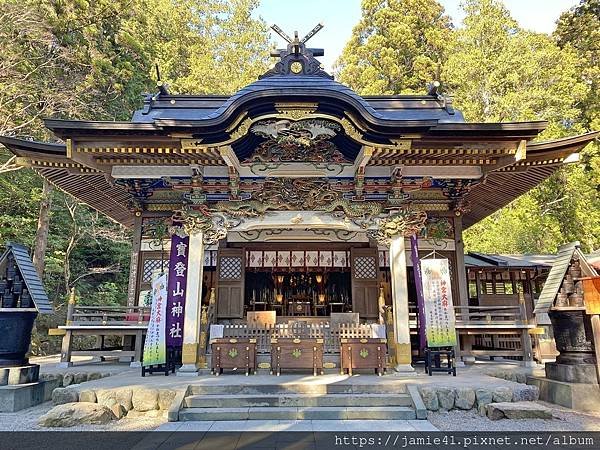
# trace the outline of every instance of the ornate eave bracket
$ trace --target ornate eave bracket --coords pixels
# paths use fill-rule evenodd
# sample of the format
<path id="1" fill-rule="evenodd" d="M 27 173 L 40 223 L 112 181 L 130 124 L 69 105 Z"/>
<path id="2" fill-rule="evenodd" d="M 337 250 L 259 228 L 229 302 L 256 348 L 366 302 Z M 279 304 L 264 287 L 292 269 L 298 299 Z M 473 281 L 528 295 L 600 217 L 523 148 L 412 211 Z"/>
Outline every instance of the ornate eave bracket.
<path id="1" fill-rule="evenodd" d="M 389 246 L 393 237 L 400 235 L 407 237 L 418 234 L 426 225 L 427 215 L 425 211 L 416 211 L 408 209 L 404 209 L 390 215 L 389 217 L 379 219 L 378 228 L 367 231 L 368 236 L 374 239 L 381 245 Z"/>
<path id="2" fill-rule="evenodd" d="M 185 208 L 173 215 L 172 219 L 173 223 L 177 223 L 180 225 L 174 225 L 169 228 L 170 234 L 187 235 L 202 234 L 204 244 L 209 245 L 217 243 L 218 241 L 227 237 L 228 230 L 240 224 L 241 220 L 227 216 L 221 213 L 210 211 L 205 207 L 198 211 Z"/>

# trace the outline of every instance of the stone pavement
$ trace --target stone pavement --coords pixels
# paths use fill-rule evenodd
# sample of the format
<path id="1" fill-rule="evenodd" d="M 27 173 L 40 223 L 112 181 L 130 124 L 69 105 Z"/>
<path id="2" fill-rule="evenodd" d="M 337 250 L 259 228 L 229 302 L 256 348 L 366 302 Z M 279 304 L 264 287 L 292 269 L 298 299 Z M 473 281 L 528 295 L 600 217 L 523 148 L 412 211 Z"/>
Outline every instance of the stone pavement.
<path id="1" fill-rule="evenodd" d="M 248 420 L 244 421 L 205 421 L 171 422 L 159 426 L 155 431 L 166 432 L 195 432 L 199 431 L 218 432 L 317 432 L 381 432 L 400 431 L 404 432 L 417 431 L 439 431 L 436 427 L 426 420 L 362 420 L 358 421 L 352 420 L 313 420 L 291 421 Z"/>
<path id="2" fill-rule="evenodd" d="M 110 388 L 125 386 L 144 386 L 156 388 L 184 389 L 189 385 L 206 385 L 210 386 L 227 385 L 279 384 L 294 383 L 329 384 L 377 384 L 400 383 L 418 385 L 436 385 L 454 388 L 462 387 L 481 388 L 504 386 L 516 386 L 513 382 L 487 375 L 485 373 L 501 370 L 517 370 L 534 375 L 543 373 L 543 366 L 531 369 L 525 368 L 513 361 L 483 362 L 458 368 L 456 377 L 438 372 L 432 376 L 424 374 L 422 366 L 418 367 L 413 376 L 404 376 L 391 372 L 381 377 L 368 374 L 340 375 L 337 370 L 332 369 L 322 376 L 313 377 L 307 374 L 285 374 L 278 377 L 264 373 L 249 376 L 226 373 L 218 377 L 207 374 L 199 376 L 181 376 L 158 374 L 141 377 L 141 368 L 130 368 L 128 364 L 114 361 L 95 362 L 90 358 L 81 358 L 69 369 L 57 369 L 58 355 L 51 357 L 31 358 L 31 362 L 41 364 L 40 373 L 75 372 L 88 372 L 93 371 L 110 372 L 112 376 L 84 383 L 87 389 Z"/>

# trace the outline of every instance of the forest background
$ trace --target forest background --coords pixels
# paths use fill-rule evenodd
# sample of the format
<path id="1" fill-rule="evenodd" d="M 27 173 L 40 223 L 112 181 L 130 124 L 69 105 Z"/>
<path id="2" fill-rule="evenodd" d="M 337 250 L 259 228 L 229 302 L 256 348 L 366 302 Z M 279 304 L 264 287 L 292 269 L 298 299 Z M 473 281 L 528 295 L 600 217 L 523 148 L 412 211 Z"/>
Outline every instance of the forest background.
<path id="1" fill-rule="evenodd" d="M 129 120 L 134 109 L 140 106 L 144 93 L 156 91 L 156 63 L 172 93 L 230 94 L 253 81 L 272 64 L 268 53 L 275 44 L 270 40 L 267 23 L 253 14 L 260 0 L 0 0 L 0 134 L 51 141 L 56 140 L 42 125 L 45 117 L 104 120 Z M 466 0 L 461 5 L 465 15 L 462 25 L 457 28 L 436 0 L 363 0 L 361 17 L 334 68 L 335 78 L 364 95 L 423 93 L 430 81 L 440 80 L 442 91 L 454 96 L 454 105 L 472 122 L 547 120 L 550 124 L 538 139 L 552 139 L 600 129 L 600 0 L 586 0 L 561 15 L 551 35 L 523 30 L 499 0 Z M 38 321 L 32 351 L 36 355 L 56 351 L 57 341 L 47 337 L 46 329 L 64 323 L 67 293 L 75 286 L 81 303 L 102 305 L 125 304 L 130 252 L 130 232 L 51 186 L 29 169 L 17 169 L 8 150 L 0 147 L 0 247 L 7 241 L 25 242 L 35 253 L 35 262 L 57 312 Z M 586 253 L 600 248 L 600 147 L 596 142 L 585 149 L 578 164 L 569 165 L 533 190 L 464 232 L 467 250 L 494 253 L 553 253 L 560 244 L 578 239 Z"/>

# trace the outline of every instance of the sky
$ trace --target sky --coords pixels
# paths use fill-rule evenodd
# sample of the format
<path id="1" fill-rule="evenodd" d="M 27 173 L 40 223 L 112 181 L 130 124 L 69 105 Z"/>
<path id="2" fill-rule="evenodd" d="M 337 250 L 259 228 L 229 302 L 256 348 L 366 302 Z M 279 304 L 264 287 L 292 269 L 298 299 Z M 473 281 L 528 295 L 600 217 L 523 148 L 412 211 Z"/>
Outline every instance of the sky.
<path id="1" fill-rule="evenodd" d="M 325 48 L 325 56 L 320 58 L 326 70 L 330 72 L 334 62 L 338 58 L 351 34 L 353 26 L 360 20 L 360 0 L 262 0 L 256 14 L 261 16 L 269 25 L 276 24 L 280 27 L 289 35 L 293 37 L 293 32 L 297 29 L 301 38 L 320 22 L 326 26 L 310 42 L 311 47 Z M 579 3 L 579 0 L 502 0 L 512 15 L 523 28 L 539 32 L 550 33 L 554 30 L 556 21 L 562 12 Z M 460 0 L 438 0 L 452 18 L 456 26 L 460 26 L 463 16 L 460 9 Z M 272 32 L 272 37 L 280 49 L 285 43 L 279 36 Z"/>

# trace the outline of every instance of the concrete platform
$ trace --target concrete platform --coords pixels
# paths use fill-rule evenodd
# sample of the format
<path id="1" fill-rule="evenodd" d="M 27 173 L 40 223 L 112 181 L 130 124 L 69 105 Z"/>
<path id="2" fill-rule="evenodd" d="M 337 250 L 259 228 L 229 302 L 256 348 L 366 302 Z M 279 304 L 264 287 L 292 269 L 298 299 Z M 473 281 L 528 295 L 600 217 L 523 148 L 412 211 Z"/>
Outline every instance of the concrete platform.
<path id="1" fill-rule="evenodd" d="M 543 377 L 528 376 L 527 379 L 527 384 L 533 385 L 539 387 L 540 400 L 542 400 L 579 411 L 596 412 L 600 412 L 600 386 L 597 384 L 589 384 L 571 383 L 553 380 Z"/>
<path id="2" fill-rule="evenodd" d="M 51 400 L 53 390 L 58 387 L 58 382 L 51 380 L 25 384 L 0 386 L 0 412 L 14 412 L 37 405 L 47 401 Z"/>

